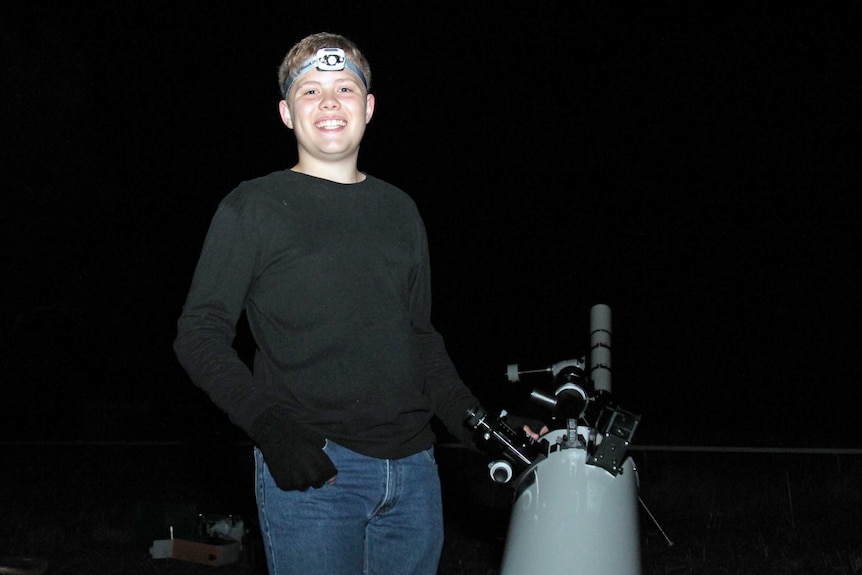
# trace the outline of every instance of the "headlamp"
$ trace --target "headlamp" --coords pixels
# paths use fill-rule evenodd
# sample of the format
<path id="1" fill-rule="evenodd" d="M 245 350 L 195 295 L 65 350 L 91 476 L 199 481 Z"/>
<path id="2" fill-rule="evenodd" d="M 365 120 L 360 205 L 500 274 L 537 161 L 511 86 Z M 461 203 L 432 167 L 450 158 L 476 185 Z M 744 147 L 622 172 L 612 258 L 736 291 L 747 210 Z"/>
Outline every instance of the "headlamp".
<path id="1" fill-rule="evenodd" d="M 314 59 L 317 63 L 317 68 L 322 71 L 336 71 L 344 69 L 346 60 L 345 54 L 342 48 L 322 48 L 317 53 Z"/>
<path id="2" fill-rule="evenodd" d="M 366 90 L 368 89 L 367 81 L 362 71 L 356 64 L 346 57 L 344 50 L 340 48 L 328 47 L 317 51 L 316 55 L 308 59 L 302 63 L 296 73 L 291 75 L 285 82 L 284 89 L 284 95 L 287 96 L 293 83 L 300 77 L 313 68 L 323 71 L 338 71 L 346 69 L 354 73 L 361 81 Z"/>

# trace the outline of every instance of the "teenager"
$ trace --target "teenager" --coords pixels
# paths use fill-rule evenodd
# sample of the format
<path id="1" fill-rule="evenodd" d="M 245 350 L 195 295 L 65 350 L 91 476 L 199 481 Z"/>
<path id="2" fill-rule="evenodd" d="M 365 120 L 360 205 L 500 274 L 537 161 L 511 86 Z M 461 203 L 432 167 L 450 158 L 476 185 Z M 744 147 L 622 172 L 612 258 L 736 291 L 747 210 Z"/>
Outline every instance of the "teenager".
<path id="1" fill-rule="evenodd" d="M 294 167 L 242 183 L 221 201 L 209 228 L 178 326 L 174 350 L 190 377 L 255 443 L 257 503 L 270 575 L 308 574 L 434 575 L 443 543 L 442 509 L 431 422 L 436 415 L 453 435 L 466 443 L 465 412 L 479 403 L 459 377 L 431 320 L 431 290 L 428 245 L 423 223 L 413 201 L 401 190 L 358 169 L 359 146 L 375 110 L 369 63 L 353 42 L 339 35 L 324 33 L 305 37 L 288 52 L 277 73 L 282 95 L 278 108 L 281 120 L 295 135 L 299 159 Z M 237 321 L 245 311 L 257 347 L 251 371 L 232 348 Z"/>

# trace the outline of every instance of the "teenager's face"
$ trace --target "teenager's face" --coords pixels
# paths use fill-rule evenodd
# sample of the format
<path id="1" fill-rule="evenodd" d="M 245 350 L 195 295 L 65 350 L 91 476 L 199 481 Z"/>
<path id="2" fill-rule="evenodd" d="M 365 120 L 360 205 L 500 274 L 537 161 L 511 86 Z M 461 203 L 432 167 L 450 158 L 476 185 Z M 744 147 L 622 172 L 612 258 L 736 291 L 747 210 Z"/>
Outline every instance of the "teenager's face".
<path id="1" fill-rule="evenodd" d="M 347 70 L 335 71 L 321 71 L 314 69 L 301 76 L 293 85 L 286 101 L 280 102 L 280 112 L 284 123 L 294 131 L 301 155 L 309 154 L 319 161 L 337 161 L 358 153 L 359 146 L 364 134 L 366 124 L 370 121 L 374 108 L 374 96 L 366 94 L 363 85 L 356 75 Z"/>

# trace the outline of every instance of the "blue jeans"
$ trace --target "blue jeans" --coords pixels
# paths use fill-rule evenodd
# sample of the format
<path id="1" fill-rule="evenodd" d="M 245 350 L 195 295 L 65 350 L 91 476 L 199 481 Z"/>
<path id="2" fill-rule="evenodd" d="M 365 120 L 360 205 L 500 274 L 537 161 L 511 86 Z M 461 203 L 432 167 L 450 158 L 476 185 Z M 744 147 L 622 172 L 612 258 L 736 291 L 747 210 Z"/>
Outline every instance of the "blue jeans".
<path id="1" fill-rule="evenodd" d="M 328 440 L 324 449 L 339 472 L 335 483 L 304 491 L 284 491 L 277 487 L 259 450 L 255 449 L 256 477 L 256 492 L 261 531 L 270 575 L 436 575 L 443 542 L 443 520 L 439 477 L 432 449 L 401 459 L 394 460 L 366 457 Z"/>

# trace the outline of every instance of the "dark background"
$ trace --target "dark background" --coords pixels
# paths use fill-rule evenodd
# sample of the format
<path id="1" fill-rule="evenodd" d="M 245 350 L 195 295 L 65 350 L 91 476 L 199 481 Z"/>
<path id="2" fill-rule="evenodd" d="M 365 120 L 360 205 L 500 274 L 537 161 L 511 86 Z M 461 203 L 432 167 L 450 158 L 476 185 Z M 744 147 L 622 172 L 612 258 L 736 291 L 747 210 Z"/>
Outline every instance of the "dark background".
<path id="1" fill-rule="evenodd" d="M 426 220 L 432 252 L 436 324 L 465 380 L 488 405 L 520 410 L 531 387 L 504 382 L 506 363 L 538 367 L 587 353 L 590 305 L 606 303 L 614 310 L 614 391 L 621 405 L 644 416 L 636 442 L 670 445 L 861 447 L 855 427 L 860 368 L 858 108 L 862 91 L 858 18 L 841 4 L 572 2 L 564 14 L 554 2 L 322 3 L 207 2 L 12 2 L 0 9 L 2 80 L 2 268 L 0 428 L 4 439 L 188 439 L 236 437 L 235 431 L 183 374 L 170 351 L 174 329 L 208 223 L 219 200 L 240 181 L 291 166 L 295 160 L 294 140 L 277 116 L 276 68 L 291 45 L 306 34 L 327 29 L 355 39 L 371 61 L 377 109 L 363 146 L 359 168 L 400 186 L 414 198 Z"/>

